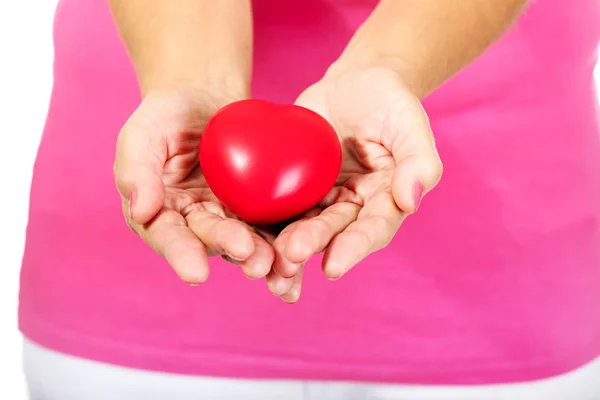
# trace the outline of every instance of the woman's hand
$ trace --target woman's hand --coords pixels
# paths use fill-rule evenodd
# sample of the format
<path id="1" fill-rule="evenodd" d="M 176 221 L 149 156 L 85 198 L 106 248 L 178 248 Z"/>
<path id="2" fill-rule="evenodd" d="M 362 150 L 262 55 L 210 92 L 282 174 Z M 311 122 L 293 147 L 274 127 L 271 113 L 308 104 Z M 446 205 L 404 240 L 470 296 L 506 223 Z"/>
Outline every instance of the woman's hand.
<path id="1" fill-rule="evenodd" d="M 235 218 L 215 197 L 204 180 L 198 158 L 198 147 L 202 131 L 209 118 L 223 105 L 248 97 L 251 77 L 253 31 L 250 1 L 226 0 L 184 0 L 172 1 L 150 0 L 110 0 L 113 15 L 134 66 L 144 98 L 143 102 L 124 127 L 118 138 L 115 171 L 117 185 L 123 199 L 123 210 L 128 223 L 152 248 L 165 257 L 182 279 L 193 284 L 204 282 L 209 274 L 208 256 L 220 255 L 238 264 L 249 278 L 264 277 L 271 268 L 274 256 L 272 247 L 248 226 Z"/>
<path id="2" fill-rule="evenodd" d="M 319 205 L 300 220 L 289 225 L 279 234 L 274 244 L 276 259 L 273 270 L 267 278 L 270 289 L 286 301 L 295 302 L 299 297 L 303 264 L 315 254 L 324 251 L 323 270 L 328 279 L 336 280 L 370 254 L 386 246 L 391 240 L 406 217 L 416 211 L 423 196 L 437 184 L 442 174 L 442 165 L 438 155 L 428 118 L 417 97 L 413 95 L 395 71 L 381 67 L 360 67 L 327 74 L 324 79 L 306 90 L 295 103 L 319 113 L 331 123 L 338 133 L 344 154 L 340 176 L 335 186 Z"/>
<path id="3" fill-rule="evenodd" d="M 120 132 L 117 144 L 115 171 L 116 184 L 123 200 L 123 211 L 128 224 L 136 232 L 159 254 L 165 257 L 181 279 L 191 284 L 203 283 L 209 275 L 208 257 L 218 255 L 239 265 L 246 276 L 255 279 L 263 277 L 270 271 L 274 258 L 273 248 L 248 225 L 240 221 L 217 200 L 206 183 L 199 165 L 198 146 L 202 132 L 209 118 L 221 107 L 240 97 L 226 95 L 219 97 L 206 92 L 176 90 L 150 92 Z"/>
<path id="4" fill-rule="evenodd" d="M 457 3 L 445 0 L 420 1 L 400 0 L 381 0 L 373 12 L 357 31 L 343 53 L 321 81 L 304 92 L 296 103 L 318 112 L 330 121 L 338 132 L 344 151 L 344 161 L 337 185 L 318 207 L 310 212 L 301 220 L 285 228 L 275 241 L 276 261 L 268 280 L 269 288 L 288 302 L 297 301 L 300 291 L 302 265 L 313 254 L 325 250 L 323 268 L 327 278 L 337 279 L 369 254 L 387 245 L 406 216 L 416 211 L 422 196 L 436 185 L 441 176 L 442 170 L 427 117 L 419 101 L 472 61 L 507 30 L 525 8 L 528 0 L 508 0 L 500 2 L 465 1 Z"/>

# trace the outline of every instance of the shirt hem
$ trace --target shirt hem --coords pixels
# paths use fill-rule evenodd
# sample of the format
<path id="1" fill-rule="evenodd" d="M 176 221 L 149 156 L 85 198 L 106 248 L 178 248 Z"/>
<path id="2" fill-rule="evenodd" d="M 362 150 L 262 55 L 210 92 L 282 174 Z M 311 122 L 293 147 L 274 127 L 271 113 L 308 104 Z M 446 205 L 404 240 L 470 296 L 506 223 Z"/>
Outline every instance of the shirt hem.
<path id="1" fill-rule="evenodd" d="M 239 355 L 212 353 L 208 354 L 190 351 L 183 352 L 166 348 L 112 340 L 59 328 L 48 324 L 21 317 L 19 321 L 19 329 L 27 339 L 51 350 L 76 357 L 127 368 L 183 375 L 260 380 L 344 381 L 387 384 L 441 385 L 475 385 L 521 383 L 543 380 L 565 374 L 584 366 L 600 356 L 600 340 L 594 345 L 579 349 L 578 354 L 565 358 L 550 358 L 534 360 L 526 363 L 502 362 L 484 365 L 478 361 L 473 363 L 477 369 L 453 368 L 447 365 L 414 366 L 411 362 L 402 363 L 406 369 L 396 366 L 364 366 L 306 361 L 290 362 L 290 360 L 252 355 Z"/>

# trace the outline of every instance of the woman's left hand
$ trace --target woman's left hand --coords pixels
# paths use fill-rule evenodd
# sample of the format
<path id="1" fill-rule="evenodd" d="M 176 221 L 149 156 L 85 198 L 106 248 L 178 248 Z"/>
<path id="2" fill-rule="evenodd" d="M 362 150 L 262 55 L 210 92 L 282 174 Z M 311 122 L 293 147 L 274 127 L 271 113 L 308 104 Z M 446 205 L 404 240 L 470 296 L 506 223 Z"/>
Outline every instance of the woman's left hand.
<path id="1" fill-rule="evenodd" d="M 324 79 L 307 89 L 297 100 L 296 104 L 311 109 L 326 118 L 337 131 L 343 150 L 343 161 L 341 171 L 335 186 L 319 205 L 299 220 L 287 226 L 275 240 L 276 261 L 267 279 L 270 290 L 287 302 L 296 302 L 300 296 L 303 264 L 312 256 L 324 251 L 323 270 L 328 279 L 336 280 L 370 254 L 388 245 L 406 217 L 416 211 L 423 196 L 439 182 L 442 174 L 442 165 L 438 155 L 428 118 L 418 99 L 408 88 L 397 73 L 388 68 L 366 67 L 347 70 L 337 73 L 328 73 Z"/>

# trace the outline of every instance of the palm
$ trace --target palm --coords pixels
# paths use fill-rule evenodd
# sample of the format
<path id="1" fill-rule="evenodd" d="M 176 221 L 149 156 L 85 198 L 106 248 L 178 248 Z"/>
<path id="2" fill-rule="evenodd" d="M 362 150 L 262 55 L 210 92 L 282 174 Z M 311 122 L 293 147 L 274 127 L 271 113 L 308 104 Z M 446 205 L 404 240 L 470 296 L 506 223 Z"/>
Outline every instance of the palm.
<path id="1" fill-rule="evenodd" d="M 437 183 L 439 162 L 426 116 L 418 101 L 403 84 L 396 74 L 386 69 L 373 68 L 354 72 L 332 79 L 327 78 L 306 90 L 298 99 L 296 104 L 312 109 L 327 119 L 337 131 L 343 150 L 343 160 L 340 174 L 335 186 L 319 205 L 302 219 L 286 228 L 277 239 L 275 246 L 278 255 L 275 268 L 280 276 L 293 277 L 297 286 L 302 262 L 315 253 L 325 251 L 323 267 L 328 278 L 336 279 L 369 254 L 387 245 L 405 217 L 416 210 L 415 192 L 421 184 L 431 187 Z M 294 285 L 288 278 L 287 285 Z"/>
<path id="2" fill-rule="evenodd" d="M 392 177 L 396 164 L 392 150 L 394 143 L 400 143 L 404 139 L 403 135 L 411 133 L 398 128 L 398 121 L 405 125 L 417 125 L 422 117 L 422 110 L 412 93 L 401 83 L 396 75 L 387 70 L 376 69 L 347 76 L 324 87 L 317 85 L 310 88 L 299 97 L 297 104 L 313 109 L 331 122 L 340 137 L 344 156 L 341 170 L 337 185 L 346 188 L 357 195 L 355 199 L 362 204 L 376 194 L 390 193 Z"/>
<path id="3" fill-rule="evenodd" d="M 223 217 L 233 217 L 214 195 L 203 176 L 198 157 L 198 149 L 201 136 L 200 132 L 177 132 L 165 138 L 167 151 L 167 160 L 164 165 L 163 172 L 163 181 L 165 188 L 165 199 L 164 206 L 166 210 L 171 210 L 185 217 L 191 207 L 197 205 L 207 208 Z"/>

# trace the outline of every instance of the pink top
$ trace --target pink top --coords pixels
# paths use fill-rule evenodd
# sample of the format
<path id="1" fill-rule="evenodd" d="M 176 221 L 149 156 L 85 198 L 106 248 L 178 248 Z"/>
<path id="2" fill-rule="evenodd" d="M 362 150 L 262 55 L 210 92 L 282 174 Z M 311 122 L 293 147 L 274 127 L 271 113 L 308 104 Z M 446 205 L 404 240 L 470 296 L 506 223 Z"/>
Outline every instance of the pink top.
<path id="1" fill-rule="evenodd" d="M 292 307 L 268 293 L 264 282 L 248 281 L 236 267 L 215 259 L 210 280 L 200 287 L 190 288 L 124 224 L 112 173 L 115 143 L 120 128 L 140 101 L 135 77 L 104 0 L 64 0 L 59 3 L 55 29 L 55 83 L 47 123 L 37 159 L 31 194 L 31 209 L 23 267 L 19 325 L 26 336 L 52 349 L 96 360 L 137 368 L 216 376 L 374 381 L 413 383 L 485 383 L 529 380 L 566 372 L 600 355 L 600 134 L 593 73 L 600 30 L 600 2 L 593 0 L 542 0 L 534 1 L 519 23 L 486 54 L 425 101 L 445 166 L 445 176 L 436 190 L 427 197 L 417 215 L 409 219 L 389 247 L 374 255 L 338 282 L 328 282 L 314 259 L 307 268 L 302 299 Z M 256 0 L 255 97 L 286 103 L 321 76 L 372 8 L 375 0 Z"/>

